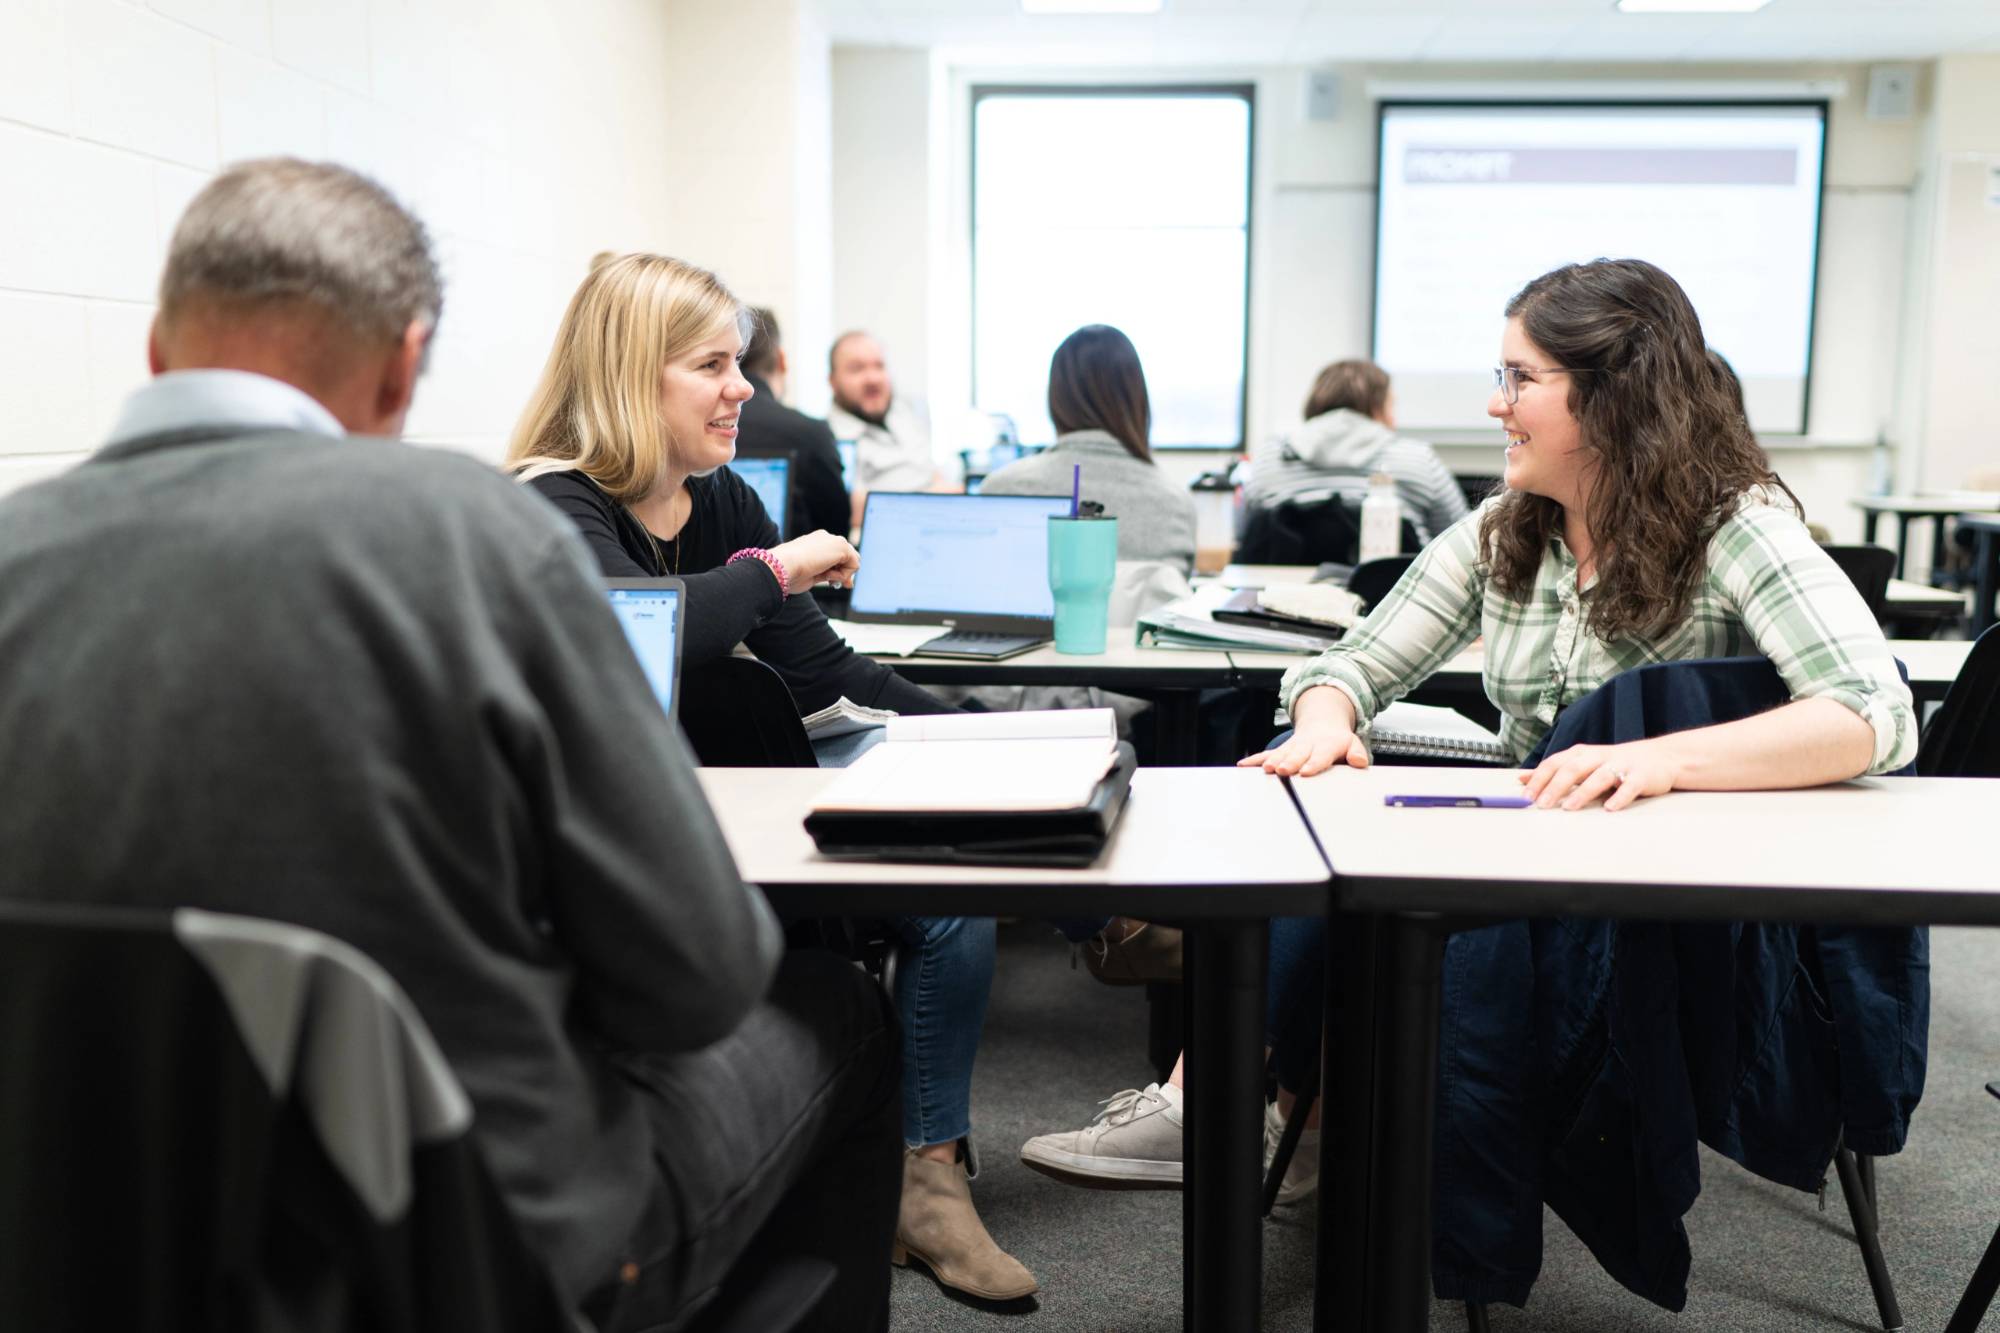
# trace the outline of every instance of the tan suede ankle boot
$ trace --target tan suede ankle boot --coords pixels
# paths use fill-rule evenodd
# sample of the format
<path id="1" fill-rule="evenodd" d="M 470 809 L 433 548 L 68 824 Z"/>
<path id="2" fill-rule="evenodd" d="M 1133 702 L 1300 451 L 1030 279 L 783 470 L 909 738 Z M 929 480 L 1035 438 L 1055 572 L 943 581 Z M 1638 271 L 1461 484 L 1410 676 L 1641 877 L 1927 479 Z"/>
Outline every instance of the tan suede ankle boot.
<path id="1" fill-rule="evenodd" d="M 913 1258 L 922 1262 L 942 1285 L 985 1301 L 1012 1301 L 1036 1293 L 1039 1284 L 1023 1265 L 999 1248 L 981 1222 L 973 1206 L 966 1167 L 962 1159 L 947 1163 L 928 1160 L 915 1149 L 906 1151 L 904 1177 L 893 1257 L 894 1263 L 903 1267 Z"/>

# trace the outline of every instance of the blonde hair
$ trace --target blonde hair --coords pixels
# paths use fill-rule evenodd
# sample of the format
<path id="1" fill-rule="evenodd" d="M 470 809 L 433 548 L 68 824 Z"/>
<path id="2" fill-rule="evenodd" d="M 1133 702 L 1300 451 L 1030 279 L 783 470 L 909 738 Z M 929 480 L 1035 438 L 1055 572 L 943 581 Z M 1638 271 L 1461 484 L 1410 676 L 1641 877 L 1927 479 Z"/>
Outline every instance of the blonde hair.
<path id="1" fill-rule="evenodd" d="M 632 252 L 595 266 L 576 291 L 561 321 L 547 364 L 509 443 L 504 466 L 524 481 L 552 471 L 575 470 L 586 474 L 615 499 L 628 504 L 648 497 L 677 458 L 677 446 L 662 422 L 661 372 L 668 362 L 732 325 L 747 339 L 749 318 L 743 306 L 713 273 L 677 259 Z"/>

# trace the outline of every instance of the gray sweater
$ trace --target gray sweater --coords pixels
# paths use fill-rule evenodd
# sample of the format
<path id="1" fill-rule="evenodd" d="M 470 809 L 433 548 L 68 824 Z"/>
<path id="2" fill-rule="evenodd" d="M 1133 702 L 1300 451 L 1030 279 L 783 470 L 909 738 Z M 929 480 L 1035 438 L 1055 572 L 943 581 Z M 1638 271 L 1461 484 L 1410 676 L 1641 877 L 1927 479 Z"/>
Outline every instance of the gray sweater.
<path id="1" fill-rule="evenodd" d="M 1462 489 L 1430 444 L 1401 436 L 1375 419 L 1341 407 L 1309 419 L 1285 435 L 1266 439 L 1254 449 L 1246 499 L 1252 506 L 1273 507 L 1290 500 L 1311 500 L 1337 495 L 1352 506 L 1365 500 L 1372 472 L 1383 471 L 1392 477 L 1406 517 L 1415 525 L 1422 540 L 1427 541 L 1470 512 Z"/>
<path id="2" fill-rule="evenodd" d="M 1129 561 L 1165 561 L 1185 574 L 1192 570 L 1195 553 L 1196 519 L 1194 501 L 1187 489 L 1174 483 L 1155 462 L 1134 458 L 1116 438 L 1104 431 L 1088 430 L 1060 435 L 1051 448 L 1009 464 L 985 478 L 981 493 L 1021 495 L 1070 494 L 1074 466 L 1081 465 L 1082 499 L 1101 502 L 1107 515 L 1118 519 L 1118 559 Z"/>
<path id="3" fill-rule="evenodd" d="M 729 1033 L 766 992 L 781 943 L 768 907 L 740 882 L 677 733 L 660 712 L 575 535 L 547 503 L 473 459 L 386 442 L 267 431 L 216 438 L 214 428 L 111 445 L 71 472 L 0 503 L 0 895 L 66 902 L 202 907 L 304 924 L 350 942 L 384 966 L 409 993 L 471 1097 L 480 1147 L 528 1237 L 574 1294 L 610 1277 L 657 1172 L 647 1120 L 607 1051 L 690 1051 Z"/>

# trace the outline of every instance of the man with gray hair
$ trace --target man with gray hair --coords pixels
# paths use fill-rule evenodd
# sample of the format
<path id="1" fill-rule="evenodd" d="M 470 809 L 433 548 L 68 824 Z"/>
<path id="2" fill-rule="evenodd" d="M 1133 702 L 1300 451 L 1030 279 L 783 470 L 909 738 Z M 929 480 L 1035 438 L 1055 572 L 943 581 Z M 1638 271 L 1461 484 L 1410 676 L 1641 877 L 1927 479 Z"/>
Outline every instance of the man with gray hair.
<path id="1" fill-rule="evenodd" d="M 856 969 L 826 955 L 785 954 L 769 907 L 739 879 L 685 754 L 612 615 L 585 550 L 553 508 L 473 459 L 375 438 L 400 432 L 443 301 L 424 228 L 375 183 L 339 167 L 281 159 L 234 166 L 195 197 L 173 237 L 148 355 L 156 377 L 129 399 L 108 443 L 73 472 L 0 501 L 0 861 L 5 898 L 222 910 L 302 924 L 349 941 L 383 965 L 411 996 L 472 1100 L 475 1137 L 512 1213 L 571 1303 L 604 1330 L 679 1325 L 719 1290 L 754 1281 L 778 1254 L 819 1254 L 840 1271 L 811 1328 L 885 1327 L 889 1252 L 900 1187 L 898 1044 L 883 997 Z"/>

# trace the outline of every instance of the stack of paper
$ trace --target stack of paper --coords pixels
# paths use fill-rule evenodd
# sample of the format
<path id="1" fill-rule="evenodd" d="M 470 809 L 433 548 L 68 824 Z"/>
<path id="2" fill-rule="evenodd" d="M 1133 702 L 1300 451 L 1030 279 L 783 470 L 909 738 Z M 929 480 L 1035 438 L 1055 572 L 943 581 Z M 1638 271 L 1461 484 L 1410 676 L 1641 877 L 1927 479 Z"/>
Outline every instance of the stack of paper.
<path id="1" fill-rule="evenodd" d="M 925 643 L 948 632 L 946 625 L 916 625 L 859 623 L 828 617 L 828 625 L 854 652 L 879 656 L 909 656 Z"/>
<path id="2" fill-rule="evenodd" d="M 829 739 L 881 726 L 898 717 L 897 712 L 857 705 L 843 695 L 833 704 L 801 719 L 807 733 L 812 739 Z"/>
<path id="3" fill-rule="evenodd" d="M 1110 708 L 895 717 L 886 724 L 886 740 L 864 754 L 827 788 L 813 808 L 815 812 L 895 811 L 912 813 L 1071 810 L 1086 806 L 1118 755 L 1115 716 Z"/>

